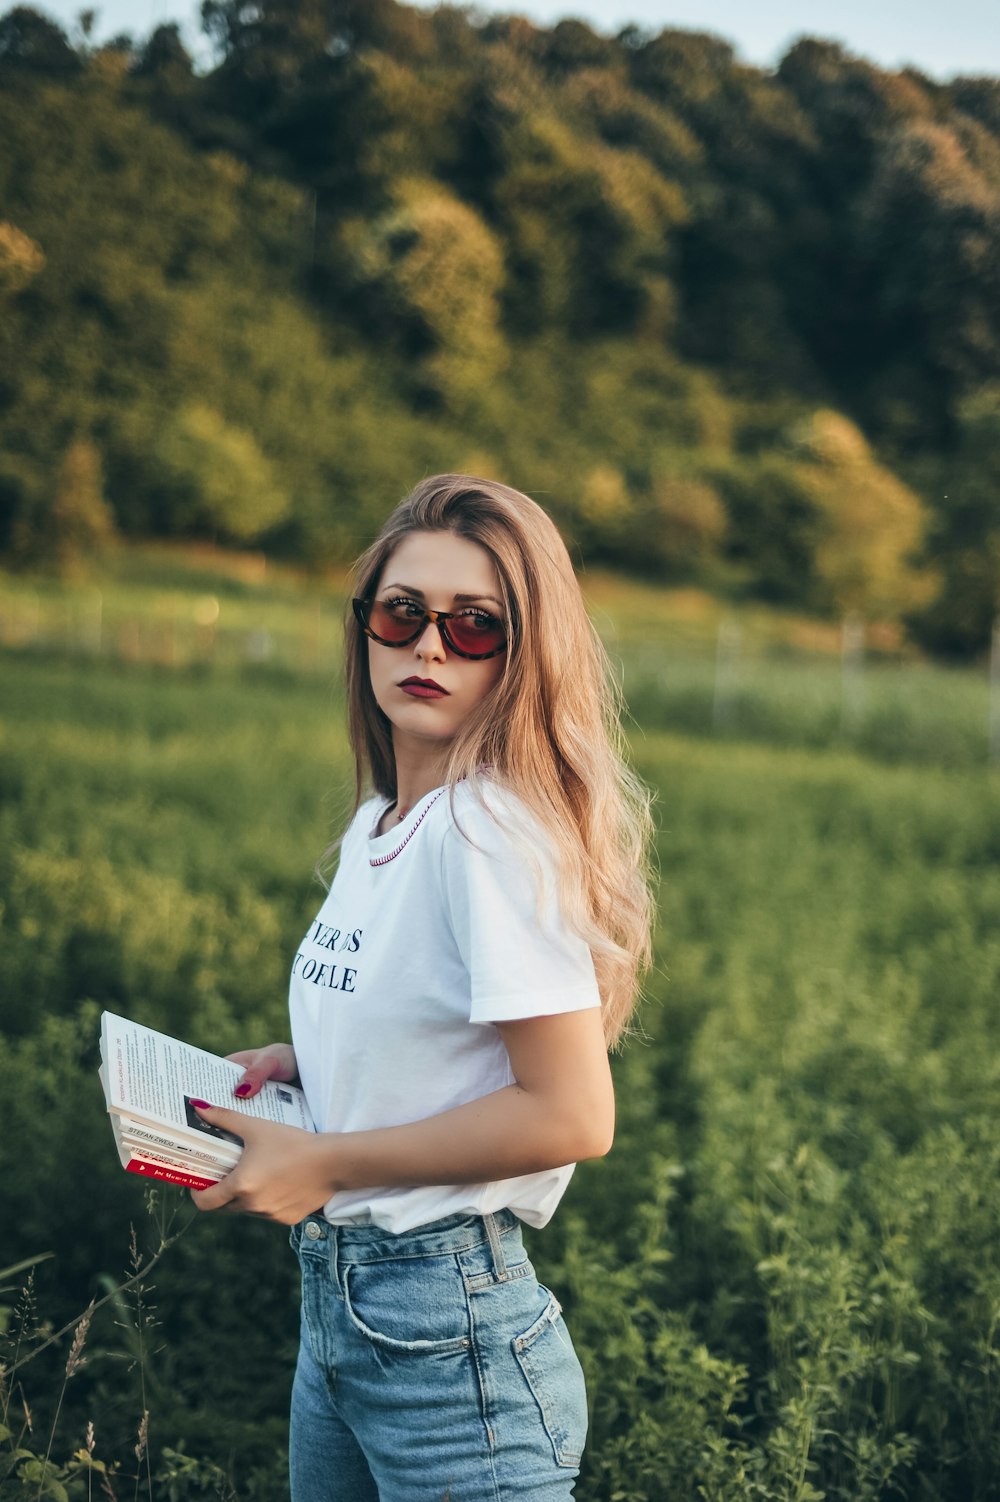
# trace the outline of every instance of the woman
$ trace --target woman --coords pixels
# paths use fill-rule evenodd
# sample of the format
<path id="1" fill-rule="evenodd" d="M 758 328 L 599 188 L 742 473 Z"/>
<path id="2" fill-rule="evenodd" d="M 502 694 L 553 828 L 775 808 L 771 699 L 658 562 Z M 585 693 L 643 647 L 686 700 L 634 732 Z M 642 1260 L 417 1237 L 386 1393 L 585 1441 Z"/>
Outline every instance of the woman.
<path id="1" fill-rule="evenodd" d="M 233 1055 L 247 1070 L 235 1093 L 251 1097 L 266 1079 L 301 1080 L 319 1130 L 315 1136 L 209 1107 L 203 1117 L 240 1133 L 246 1152 L 227 1179 L 193 1197 L 202 1209 L 239 1209 L 291 1224 L 303 1276 L 302 1340 L 292 1399 L 291 1470 L 293 1502 L 472 1502 L 570 1498 L 586 1434 L 584 1379 L 554 1296 L 538 1284 L 521 1242 L 520 1223 L 546 1224 L 577 1162 L 609 1151 L 615 1110 L 606 1048 L 624 1030 L 648 950 L 647 799 L 622 762 L 604 653 L 589 623 L 566 550 L 552 522 L 531 499 L 499 483 L 456 474 L 426 479 L 396 509 L 359 563 L 346 647 L 350 731 L 357 769 L 356 815 L 341 843 L 339 871 L 293 962 L 290 1004 L 293 1042 Z"/>

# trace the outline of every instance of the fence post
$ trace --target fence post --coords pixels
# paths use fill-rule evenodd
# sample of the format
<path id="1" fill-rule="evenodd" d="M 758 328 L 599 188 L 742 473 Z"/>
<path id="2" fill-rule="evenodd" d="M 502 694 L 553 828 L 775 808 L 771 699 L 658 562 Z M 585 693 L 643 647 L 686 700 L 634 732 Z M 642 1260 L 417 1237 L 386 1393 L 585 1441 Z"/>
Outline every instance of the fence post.
<path id="1" fill-rule="evenodd" d="M 723 618 L 719 624 L 717 637 L 712 714 L 712 730 L 716 732 L 727 727 L 733 720 L 736 702 L 743 633 L 740 623 L 730 618 Z"/>
<path id="2" fill-rule="evenodd" d="M 178 665 L 177 632 L 178 603 L 176 597 L 170 596 L 164 618 L 162 640 L 163 660 L 170 668 L 174 668 Z"/>
<path id="3" fill-rule="evenodd" d="M 17 645 L 37 645 L 41 634 L 41 603 L 37 590 L 31 589 L 22 596 L 24 609 L 18 612 L 20 619 L 15 638 Z"/>
<path id="4" fill-rule="evenodd" d="M 1000 763 L 1000 616 L 992 624 L 992 637 L 989 643 L 989 760 Z"/>
<path id="5" fill-rule="evenodd" d="M 83 591 L 80 598 L 81 610 L 81 627 L 79 636 L 80 646 L 85 653 L 96 656 L 101 655 L 103 631 L 103 593 L 99 587 L 94 586 Z"/>
<path id="6" fill-rule="evenodd" d="M 300 639 L 300 665 L 307 671 L 317 671 L 322 664 L 323 612 L 322 600 L 317 597 L 314 602 L 305 606 L 302 621 L 302 633 Z"/>
<path id="7" fill-rule="evenodd" d="M 843 617 L 841 639 L 842 692 L 841 717 L 842 729 L 845 734 L 856 732 L 860 727 L 864 711 L 864 666 L 865 626 L 863 618 L 852 611 Z"/>
<path id="8" fill-rule="evenodd" d="M 212 663 L 215 655 L 217 627 L 220 614 L 220 602 L 213 594 L 200 597 L 195 601 L 192 614 L 197 631 L 196 638 L 197 661 L 206 664 Z"/>

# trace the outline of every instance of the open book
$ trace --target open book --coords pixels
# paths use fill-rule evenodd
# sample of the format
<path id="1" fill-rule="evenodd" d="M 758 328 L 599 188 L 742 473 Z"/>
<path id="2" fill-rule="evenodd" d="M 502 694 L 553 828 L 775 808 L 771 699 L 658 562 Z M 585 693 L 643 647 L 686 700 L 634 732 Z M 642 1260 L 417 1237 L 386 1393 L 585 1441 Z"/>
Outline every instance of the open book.
<path id="1" fill-rule="evenodd" d="M 202 1121 L 191 1104 L 192 1099 L 207 1101 L 257 1117 L 311 1131 L 315 1130 L 302 1090 L 289 1084 L 267 1081 L 260 1093 L 247 1101 L 233 1096 L 233 1088 L 245 1072 L 241 1066 L 108 1012 L 102 1014 L 100 1076 L 121 1161 L 125 1170 L 196 1189 L 206 1188 L 220 1180 L 235 1166 L 243 1150 L 242 1138 Z"/>

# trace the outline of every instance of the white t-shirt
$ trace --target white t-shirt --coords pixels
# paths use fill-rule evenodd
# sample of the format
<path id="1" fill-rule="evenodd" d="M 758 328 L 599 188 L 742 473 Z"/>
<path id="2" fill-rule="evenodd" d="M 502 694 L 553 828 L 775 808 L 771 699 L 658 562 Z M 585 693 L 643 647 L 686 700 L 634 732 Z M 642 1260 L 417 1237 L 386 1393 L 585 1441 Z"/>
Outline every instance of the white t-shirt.
<path id="1" fill-rule="evenodd" d="M 329 893 L 295 956 L 289 988 L 292 1034 L 300 1076 L 318 1131 L 350 1132 L 410 1123 L 483 1096 L 514 1082 L 506 1050 L 494 1023 L 600 1006 L 590 948 L 561 923 L 544 838 L 520 802 L 493 784 L 487 784 L 488 813 L 464 784 L 431 792 L 383 836 L 374 833 L 386 803 L 373 799 L 360 808 L 342 843 L 339 868 Z M 574 1165 L 489 1183 L 362 1189 L 336 1193 L 323 1209 L 330 1222 L 373 1222 L 395 1234 L 454 1213 L 489 1213 L 506 1207 L 533 1226 L 545 1225 L 566 1188 Z"/>

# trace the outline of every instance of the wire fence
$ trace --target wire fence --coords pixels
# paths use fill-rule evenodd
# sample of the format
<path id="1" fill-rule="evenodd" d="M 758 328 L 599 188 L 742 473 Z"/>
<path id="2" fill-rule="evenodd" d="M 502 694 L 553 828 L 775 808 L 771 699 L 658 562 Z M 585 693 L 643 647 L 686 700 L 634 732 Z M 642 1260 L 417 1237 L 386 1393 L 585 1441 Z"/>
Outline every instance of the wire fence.
<path id="1" fill-rule="evenodd" d="M 107 592 L 94 585 L 58 591 L 0 584 L 0 648 L 16 651 L 29 651 L 181 669 L 196 667 L 224 670 L 244 666 L 267 666 L 300 674 L 328 675 L 339 667 L 343 601 L 339 597 L 270 601 L 263 611 L 241 596 L 230 599 L 214 592 Z"/>
<path id="2" fill-rule="evenodd" d="M 911 657 L 866 653 L 864 623 L 850 617 L 841 626 L 838 651 L 794 650 L 754 622 L 724 614 L 696 635 L 661 623 L 614 617 L 604 609 L 596 617 L 621 677 L 632 718 L 641 729 L 813 747 L 843 745 L 884 760 L 925 762 L 969 767 L 1000 763 L 1000 624 L 995 632 L 988 667 L 947 668 Z M 341 674 L 343 591 L 293 588 L 264 597 L 258 592 L 40 583 L 0 576 L 0 650 L 124 665 L 154 664 L 166 670 L 263 673 L 330 680 Z"/>

